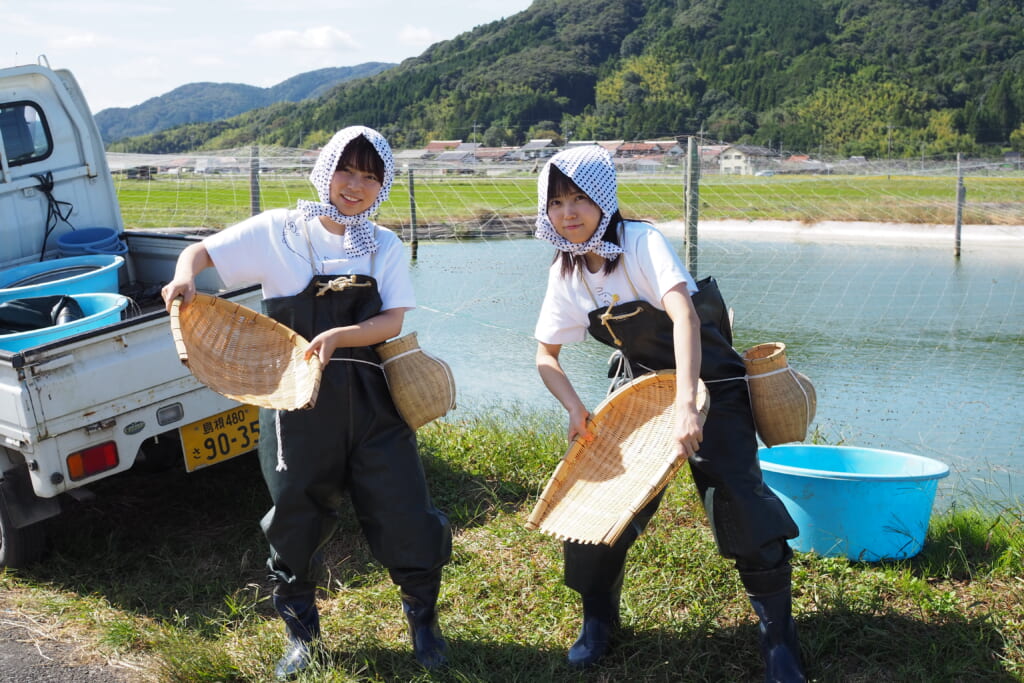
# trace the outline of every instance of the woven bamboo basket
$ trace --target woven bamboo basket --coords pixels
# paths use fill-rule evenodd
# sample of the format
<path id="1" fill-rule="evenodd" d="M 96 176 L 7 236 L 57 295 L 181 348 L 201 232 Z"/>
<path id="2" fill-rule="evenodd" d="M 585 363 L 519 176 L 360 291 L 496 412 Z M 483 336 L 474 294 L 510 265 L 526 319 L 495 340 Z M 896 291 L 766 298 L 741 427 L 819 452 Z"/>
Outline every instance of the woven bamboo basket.
<path id="1" fill-rule="evenodd" d="M 809 378 L 788 366 L 784 343 L 772 342 L 754 346 L 742 354 L 746 368 L 750 396 L 756 429 L 762 441 L 769 447 L 783 443 L 803 441 L 816 412 L 816 392 Z"/>
<path id="2" fill-rule="evenodd" d="M 686 459 L 675 457 L 672 440 L 676 381 L 674 369 L 646 374 L 620 387 L 602 402 L 591 417 L 590 429 L 595 439 L 588 442 L 581 438 L 575 440 L 555 470 L 526 522 L 526 527 L 564 540 L 592 544 L 614 544 L 635 515 L 668 484 Z M 703 382 L 698 385 L 697 404 L 700 410 L 702 424 L 707 415 L 709 399 Z"/>
<path id="3" fill-rule="evenodd" d="M 216 297 L 197 293 L 189 306 L 181 307 L 179 299 L 172 302 L 171 329 L 179 357 L 197 379 L 218 393 L 240 402 L 273 409 L 292 410 L 312 407 L 316 402 L 322 371 L 320 360 L 316 354 L 306 361 L 303 354 L 309 343 L 302 336 L 271 318 L 241 305 Z"/>
<path id="4" fill-rule="evenodd" d="M 416 333 L 412 332 L 374 347 L 380 357 L 392 398 L 399 413 L 413 430 L 443 416 L 456 407 L 456 395 L 454 378 L 450 368 L 444 361 L 422 350 L 419 345 Z"/>

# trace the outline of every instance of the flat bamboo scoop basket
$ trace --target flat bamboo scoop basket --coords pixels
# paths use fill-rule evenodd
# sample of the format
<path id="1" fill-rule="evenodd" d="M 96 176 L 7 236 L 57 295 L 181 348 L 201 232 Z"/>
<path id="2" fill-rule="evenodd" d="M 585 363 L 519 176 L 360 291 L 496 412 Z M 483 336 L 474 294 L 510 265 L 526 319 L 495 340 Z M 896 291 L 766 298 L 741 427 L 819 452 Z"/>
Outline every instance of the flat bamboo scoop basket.
<path id="1" fill-rule="evenodd" d="M 590 429 L 595 438 L 590 443 L 579 437 L 574 441 L 557 467 L 527 520 L 526 527 L 564 540 L 592 544 L 614 544 L 631 520 L 674 476 L 686 459 L 674 457 L 672 441 L 676 379 L 674 369 L 644 375 L 619 388 L 602 402 L 591 417 Z M 702 424 L 707 415 L 709 400 L 704 382 L 699 382 L 697 400 Z"/>
<path id="2" fill-rule="evenodd" d="M 271 409 L 292 410 L 312 407 L 316 402 L 322 371 L 320 360 L 315 354 L 307 361 L 303 356 L 308 343 L 301 335 L 271 318 L 239 304 L 216 297 L 198 293 L 189 305 L 181 308 L 180 299 L 172 302 L 170 325 L 180 360 L 198 380 L 220 394 L 237 401 Z"/>

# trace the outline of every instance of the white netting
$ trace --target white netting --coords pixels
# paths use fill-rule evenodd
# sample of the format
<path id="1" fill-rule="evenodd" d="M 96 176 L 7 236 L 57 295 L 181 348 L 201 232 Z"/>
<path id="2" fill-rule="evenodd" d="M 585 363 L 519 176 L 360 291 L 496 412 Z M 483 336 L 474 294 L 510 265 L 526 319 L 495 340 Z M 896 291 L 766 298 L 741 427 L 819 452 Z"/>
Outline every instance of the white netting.
<path id="1" fill-rule="evenodd" d="M 736 316 L 736 345 L 739 350 L 766 341 L 785 341 L 791 366 L 812 378 L 818 391 L 817 434 L 824 442 L 911 451 L 950 463 L 954 474 L 944 485 L 948 493 L 1017 499 L 1024 484 L 1024 410 L 1018 401 L 1024 365 L 1024 171 L 1002 162 L 962 161 L 922 160 L 910 162 L 838 162 L 826 174 L 718 175 L 703 170 L 699 187 L 700 215 L 696 275 L 714 275 Z M 399 175 L 377 219 L 417 245 L 414 274 L 420 307 L 407 316 L 406 330 L 417 331 L 422 346 L 448 360 L 459 384 L 460 407 L 519 400 L 543 410 L 559 408 L 543 388 L 533 366 L 533 326 L 553 249 L 532 237 L 539 160 L 514 163 L 438 164 L 398 154 Z M 287 206 L 315 196 L 306 178 L 317 153 L 264 147 L 187 156 L 110 155 L 126 227 L 224 227 L 247 217 L 255 208 L 250 191 L 258 178 L 259 209 Z M 682 160 L 651 165 L 639 159 L 620 162 L 620 204 L 625 215 L 655 221 L 683 253 L 685 168 Z M 603 372 L 609 350 L 593 341 L 563 348 L 562 359 L 588 405 L 595 407 L 609 384 Z M 961 258 L 953 258 L 959 172 L 963 178 Z M 415 200 L 410 201 L 410 168 Z"/>

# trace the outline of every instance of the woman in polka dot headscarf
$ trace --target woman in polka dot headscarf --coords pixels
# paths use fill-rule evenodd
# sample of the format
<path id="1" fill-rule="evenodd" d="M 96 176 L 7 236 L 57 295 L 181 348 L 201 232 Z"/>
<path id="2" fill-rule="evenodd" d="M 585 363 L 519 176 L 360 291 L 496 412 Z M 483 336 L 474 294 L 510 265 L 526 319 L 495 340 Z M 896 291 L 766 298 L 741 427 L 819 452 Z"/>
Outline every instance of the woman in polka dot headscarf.
<path id="1" fill-rule="evenodd" d="M 259 458 L 273 504 L 261 523 L 271 549 L 268 566 L 274 587 L 273 601 L 286 625 L 288 645 L 274 672 L 279 680 L 290 679 L 312 664 L 321 629 L 314 595 L 321 568 L 320 548 L 334 532 L 346 490 L 371 550 L 398 585 L 416 659 L 428 669 L 444 665 L 447 645 L 440 632 L 435 609 L 443 570 L 451 555 L 451 533 L 447 517 L 432 504 L 417 450 L 415 435 L 395 409 L 374 345 L 400 335 L 406 311 L 416 307 L 405 249 L 395 234 L 370 219 L 387 196 L 395 173 L 390 146 L 377 131 L 356 125 L 339 131 L 322 150 L 310 176 L 319 201 L 299 201 L 295 209 L 273 209 L 257 215 L 186 248 L 179 258 L 174 278 L 162 291 L 167 307 L 178 296 L 187 306 L 194 296 L 196 274 L 212 266 L 229 288 L 259 282 L 267 314 L 311 340 L 305 355 L 318 354 L 324 369 L 315 407 L 297 411 L 260 410 Z"/>
<path id="2" fill-rule="evenodd" d="M 664 236 L 649 223 L 624 219 L 619 210 L 615 169 L 610 155 L 599 146 L 583 146 L 561 152 L 550 159 L 539 175 L 536 235 L 557 248 L 535 332 L 538 343 L 536 362 L 542 381 L 568 412 L 568 439 L 593 438 L 588 429 L 589 414 L 559 361 L 561 346 L 591 336 L 620 352 L 619 373 L 624 379 L 663 369 L 676 369 L 675 427 L 673 435 L 677 457 L 687 459 L 722 555 L 733 560 L 761 623 L 761 647 L 768 681 L 804 681 L 800 652 L 790 606 L 792 553 L 787 541 L 799 532 L 780 500 L 764 485 L 757 459 L 757 445 L 742 359 L 733 348 L 728 312 L 712 278 L 696 283 Z M 638 512 L 614 546 L 564 542 L 564 582 L 582 596 L 583 628 L 568 653 L 569 664 L 579 669 L 593 665 L 606 654 L 619 623 L 619 605 L 627 552 L 662 503 L 660 495 Z M 699 376 L 711 395 L 707 421 L 701 426 L 695 399 Z"/>

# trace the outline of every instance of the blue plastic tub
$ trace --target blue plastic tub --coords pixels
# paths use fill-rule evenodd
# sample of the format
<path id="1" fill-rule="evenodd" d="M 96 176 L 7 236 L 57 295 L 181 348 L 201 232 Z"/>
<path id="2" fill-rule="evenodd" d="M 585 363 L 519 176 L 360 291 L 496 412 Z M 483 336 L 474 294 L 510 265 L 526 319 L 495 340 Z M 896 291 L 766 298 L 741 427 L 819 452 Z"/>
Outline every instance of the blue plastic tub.
<path id="1" fill-rule="evenodd" d="M 124 258 L 117 255 L 83 255 L 37 262 L 19 266 L 0 272 L 0 302 L 16 299 L 64 294 L 69 295 L 91 293 L 118 293 L 118 269 L 124 265 Z"/>
<path id="2" fill-rule="evenodd" d="M 930 458 L 901 452 L 867 448 L 805 445 L 781 445 L 758 450 L 765 481 L 779 496 L 799 527 L 800 535 L 790 543 L 795 550 L 861 561 L 874 561 L 908 558 L 920 553 L 930 521 L 938 480 L 949 475 L 948 465 Z"/>
<path id="3" fill-rule="evenodd" d="M 0 335 L 0 349 L 11 352 L 19 351 L 111 324 L 120 321 L 122 312 L 128 305 L 130 299 L 119 294 L 105 293 L 72 294 L 72 296 L 79 304 L 85 317 L 63 324 L 22 332 Z"/>
<path id="4" fill-rule="evenodd" d="M 127 252 L 127 245 L 120 239 L 116 230 L 112 228 L 102 227 L 90 227 L 73 230 L 62 234 L 58 237 L 58 251 L 62 257 L 96 254 L 111 254 L 122 255 Z"/>

